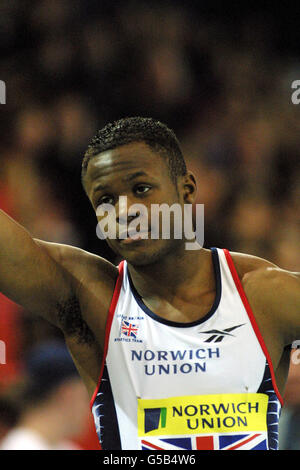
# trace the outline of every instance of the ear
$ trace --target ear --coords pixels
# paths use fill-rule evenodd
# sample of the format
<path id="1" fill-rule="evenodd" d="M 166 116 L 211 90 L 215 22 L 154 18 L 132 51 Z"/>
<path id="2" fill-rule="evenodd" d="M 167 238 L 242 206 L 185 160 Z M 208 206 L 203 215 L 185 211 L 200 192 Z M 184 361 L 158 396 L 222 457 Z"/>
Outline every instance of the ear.
<path id="1" fill-rule="evenodd" d="M 194 175 L 191 171 L 188 171 L 187 174 L 182 177 L 182 182 L 183 198 L 183 202 L 186 204 L 190 204 L 194 203 L 196 196 L 197 190 L 197 186 L 196 179 Z"/>

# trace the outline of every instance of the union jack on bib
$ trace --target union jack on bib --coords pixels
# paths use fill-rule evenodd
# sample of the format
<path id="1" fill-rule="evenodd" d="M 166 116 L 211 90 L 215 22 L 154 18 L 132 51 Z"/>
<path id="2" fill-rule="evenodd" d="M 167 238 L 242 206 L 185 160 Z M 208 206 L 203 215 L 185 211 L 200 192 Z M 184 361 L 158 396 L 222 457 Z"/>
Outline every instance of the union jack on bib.
<path id="1" fill-rule="evenodd" d="M 191 437 L 161 438 L 142 439 L 141 442 L 142 450 L 267 450 L 267 442 L 265 433 L 249 433 L 245 434 L 228 434 L 218 435 L 196 436 Z"/>
<path id="2" fill-rule="evenodd" d="M 124 336 L 136 338 L 138 331 L 138 327 L 135 325 L 123 320 L 122 323 L 122 333 L 126 335 Z"/>

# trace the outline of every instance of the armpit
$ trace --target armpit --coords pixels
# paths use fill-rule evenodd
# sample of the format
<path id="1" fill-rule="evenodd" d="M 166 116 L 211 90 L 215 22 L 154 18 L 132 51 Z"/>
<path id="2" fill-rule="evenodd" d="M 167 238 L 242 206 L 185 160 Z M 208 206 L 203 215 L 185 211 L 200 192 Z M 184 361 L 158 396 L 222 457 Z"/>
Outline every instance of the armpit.
<path id="1" fill-rule="evenodd" d="M 75 295 L 66 301 L 58 303 L 56 307 L 57 309 L 57 316 L 58 326 L 61 328 L 65 335 L 72 337 L 75 337 L 77 342 L 81 344 L 89 344 L 93 343 L 94 339 L 94 335 L 85 321 L 82 317 L 81 309 L 80 304 Z"/>

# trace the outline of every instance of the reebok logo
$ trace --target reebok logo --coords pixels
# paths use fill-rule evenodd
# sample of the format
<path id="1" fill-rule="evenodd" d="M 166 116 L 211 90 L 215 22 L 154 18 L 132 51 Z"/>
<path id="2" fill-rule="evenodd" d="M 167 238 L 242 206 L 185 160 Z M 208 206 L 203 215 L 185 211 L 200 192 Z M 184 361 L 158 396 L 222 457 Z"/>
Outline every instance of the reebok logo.
<path id="1" fill-rule="evenodd" d="M 213 342 L 217 343 L 221 342 L 224 338 L 226 336 L 236 336 L 230 333 L 230 332 L 244 325 L 245 324 L 241 324 L 222 330 L 213 329 L 211 330 L 198 332 L 201 334 L 207 334 L 212 335 L 204 342 Z"/>

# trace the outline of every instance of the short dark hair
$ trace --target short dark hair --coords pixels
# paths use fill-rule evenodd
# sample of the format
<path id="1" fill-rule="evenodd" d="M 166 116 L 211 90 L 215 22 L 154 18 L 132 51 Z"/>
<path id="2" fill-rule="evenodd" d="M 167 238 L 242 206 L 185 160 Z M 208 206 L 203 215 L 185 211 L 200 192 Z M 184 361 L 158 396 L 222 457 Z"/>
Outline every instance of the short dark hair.
<path id="1" fill-rule="evenodd" d="M 181 151 L 179 142 L 174 132 L 164 124 L 159 121 L 152 118 L 138 117 L 127 117 L 108 124 L 103 128 L 98 131 L 91 141 L 84 155 L 82 163 L 82 182 L 84 182 L 84 177 L 86 173 L 89 162 L 92 158 L 102 152 L 135 142 L 144 142 L 153 150 L 162 155 L 167 161 L 171 178 L 175 184 L 178 176 L 185 175 L 187 171 L 185 160 Z"/>

